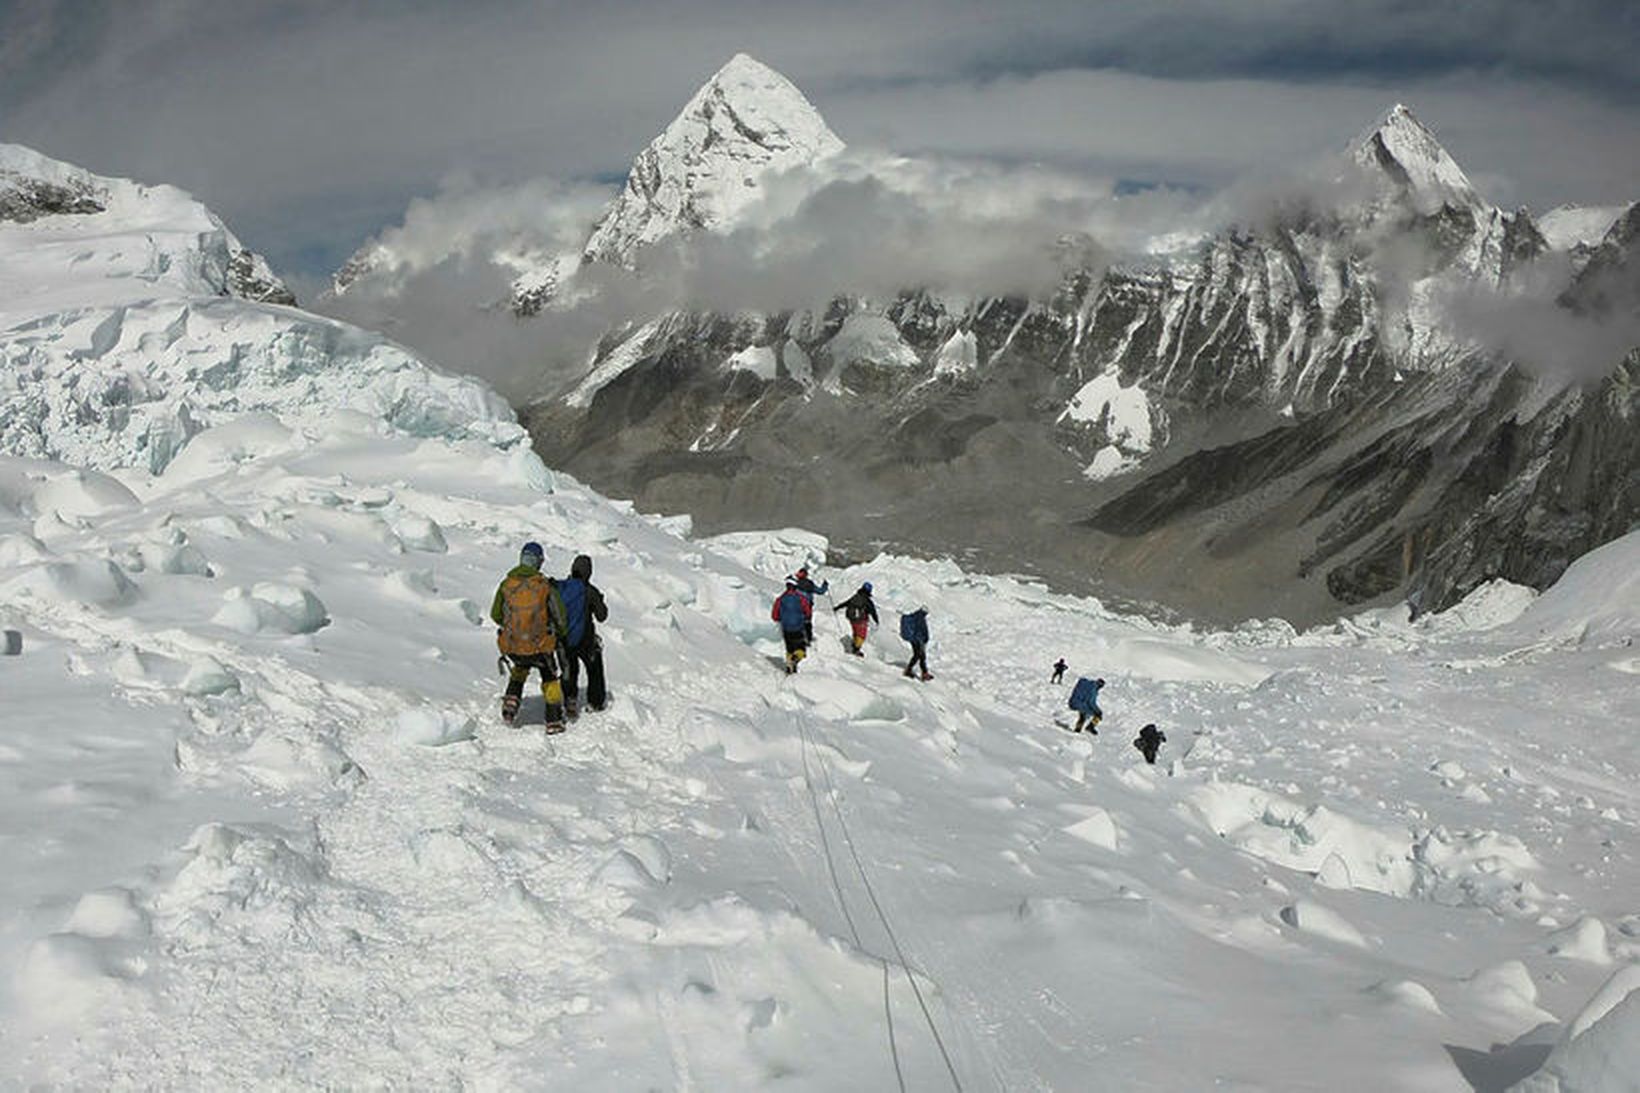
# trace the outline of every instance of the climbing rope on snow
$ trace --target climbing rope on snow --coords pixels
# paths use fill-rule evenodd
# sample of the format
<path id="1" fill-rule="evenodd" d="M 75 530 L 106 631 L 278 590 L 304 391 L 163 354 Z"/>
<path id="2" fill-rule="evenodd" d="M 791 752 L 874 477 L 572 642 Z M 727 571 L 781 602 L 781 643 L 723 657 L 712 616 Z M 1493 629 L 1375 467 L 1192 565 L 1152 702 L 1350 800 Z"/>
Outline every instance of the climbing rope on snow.
<path id="1" fill-rule="evenodd" d="M 844 895 L 810 769 L 808 737 L 799 719 L 800 749 L 805 784 L 819 834 L 833 892 L 857 950 L 867 952 Z M 900 1091 L 905 1093 L 906 1088 L 894 1030 L 892 1011 L 889 1001 L 889 971 L 887 959 L 879 957 L 884 977 L 884 1011 L 891 1059 Z"/>
<path id="2" fill-rule="evenodd" d="M 925 1021 L 957 1093 L 961 1093 L 963 1086 L 900 942 L 878 897 L 866 871 L 840 805 L 838 792 L 823 757 L 816 750 L 815 757 L 826 783 L 827 797 L 849 853 L 870 902 L 894 951 L 896 960 L 907 978 Z M 807 780 L 807 753 L 812 745 L 805 716 L 800 709 L 796 714 L 804 758 L 805 774 Z M 813 785 L 808 782 L 811 800 L 814 796 Z M 896 1073 L 900 1073 L 896 1053 Z"/>

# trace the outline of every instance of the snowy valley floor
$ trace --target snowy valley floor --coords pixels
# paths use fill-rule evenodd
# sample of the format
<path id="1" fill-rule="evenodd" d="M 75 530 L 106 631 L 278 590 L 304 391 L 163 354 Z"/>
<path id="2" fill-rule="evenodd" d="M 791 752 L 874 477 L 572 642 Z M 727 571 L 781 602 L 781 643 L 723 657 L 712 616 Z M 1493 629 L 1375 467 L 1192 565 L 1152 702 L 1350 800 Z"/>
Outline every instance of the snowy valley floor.
<path id="1" fill-rule="evenodd" d="M 862 661 L 842 654 L 841 625 L 819 617 L 820 648 L 794 679 L 782 675 L 767 609 L 781 575 L 822 544 L 798 532 L 690 541 L 678 522 L 646 519 L 485 443 L 403 439 L 343 414 L 307 436 L 258 417 L 198 435 L 162 477 L 105 475 L 0 459 L 0 623 L 23 633 L 23 655 L 0 658 L 0 979 L 0 1077 L 7 1083 L 216 1089 L 257 1086 L 639 1089 L 1500 1089 L 1532 1072 L 1612 973 L 1639 960 L 1640 650 L 1623 630 L 1583 625 L 1611 606 L 1575 590 L 1529 607 L 1519 591 L 1490 587 L 1452 614 L 1415 627 L 1381 612 L 1299 636 L 1279 622 L 1208 634 L 1150 624 L 1016 580 L 890 557 L 829 577 L 839 592 L 870 578 L 887 612 Z M 614 702 L 556 738 L 500 725 L 489 595 L 526 537 L 546 543 L 552 572 L 586 550 L 612 606 L 604 639 Z M 891 612 L 930 606 L 932 683 L 902 678 Z M 1079 673 L 1106 677 L 1106 721 L 1095 739 L 1068 733 L 1067 684 Z M 1148 769 L 1128 741 L 1146 720 L 1167 731 L 1161 765 Z M 1059 655 L 1073 665 L 1065 687 L 1046 680 Z"/>

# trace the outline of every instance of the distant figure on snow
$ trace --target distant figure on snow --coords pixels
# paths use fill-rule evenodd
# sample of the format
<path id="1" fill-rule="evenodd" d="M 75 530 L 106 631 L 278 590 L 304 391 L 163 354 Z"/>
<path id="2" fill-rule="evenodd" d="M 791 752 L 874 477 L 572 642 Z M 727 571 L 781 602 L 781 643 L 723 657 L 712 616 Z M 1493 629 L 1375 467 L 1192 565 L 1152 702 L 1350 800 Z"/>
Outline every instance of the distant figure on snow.
<path id="1" fill-rule="evenodd" d="M 508 666 L 508 682 L 502 704 L 502 719 L 508 725 L 514 724 L 520 706 L 522 689 L 532 669 L 539 672 L 545 704 L 545 731 L 550 734 L 564 730 L 563 694 L 556 651 L 567 637 L 565 606 L 553 581 L 540 572 L 545 555 L 539 543 L 527 542 L 521 550 L 520 563 L 509 572 L 498 587 L 492 603 L 491 618 L 498 627 L 497 645 Z"/>
<path id="2" fill-rule="evenodd" d="M 1166 742 L 1166 736 L 1153 723 L 1144 725 L 1133 742 L 1134 746 L 1141 751 L 1147 763 L 1154 766 L 1157 753 L 1161 745 Z"/>
<path id="3" fill-rule="evenodd" d="M 833 608 L 834 612 L 840 610 L 844 611 L 852 629 L 852 653 L 857 656 L 863 656 L 863 646 L 867 636 L 870 623 L 879 621 L 872 596 L 872 583 L 866 580 L 857 591 L 840 605 Z"/>
<path id="4" fill-rule="evenodd" d="M 785 665 L 787 674 L 794 674 L 806 653 L 808 632 L 811 626 L 812 606 L 810 599 L 802 594 L 795 579 L 788 577 L 783 593 L 775 599 L 771 613 L 771 619 L 779 624 L 786 649 Z"/>
<path id="5" fill-rule="evenodd" d="M 1061 656 L 1053 666 L 1052 683 L 1057 684 L 1061 683 L 1068 666 Z"/>
<path id="6" fill-rule="evenodd" d="M 1097 735 L 1097 726 L 1102 719 L 1102 710 L 1098 703 L 1099 694 L 1106 682 L 1103 678 L 1089 679 L 1084 677 L 1077 680 L 1068 701 L 1068 706 L 1078 714 L 1078 719 L 1073 732 L 1081 733 L 1085 725 L 1090 733 Z"/>
<path id="7" fill-rule="evenodd" d="M 829 581 L 824 581 L 817 586 L 810 576 L 808 569 L 804 566 L 795 571 L 794 577 L 796 588 L 808 601 L 810 608 L 810 617 L 805 629 L 805 636 L 808 644 L 813 644 L 812 610 L 814 598 L 818 595 L 826 595 L 829 591 Z"/>
<path id="8" fill-rule="evenodd" d="M 596 623 L 606 621 L 609 614 L 603 593 L 590 581 L 593 561 L 585 554 L 575 557 L 568 578 L 559 583 L 558 589 L 564 605 L 567 622 L 567 639 L 563 648 L 564 694 L 567 717 L 574 719 L 579 712 L 579 673 L 583 663 L 587 670 L 587 704 L 593 711 L 602 711 L 607 698 L 605 675 L 601 652 L 601 642 L 596 633 Z"/>
<path id="9" fill-rule="evenodd" d="M 915 611 L 900 615 L 900 636 L 911 645 L 913 655 L 902 673 L 909 678 L 915 675 L 915 669 L 920 668 L 920 677 L 924 682 L 933 678 L 928 669 L 926 657 L 926 646 L 929 640 L 926 606 L 919 606 Z"/>

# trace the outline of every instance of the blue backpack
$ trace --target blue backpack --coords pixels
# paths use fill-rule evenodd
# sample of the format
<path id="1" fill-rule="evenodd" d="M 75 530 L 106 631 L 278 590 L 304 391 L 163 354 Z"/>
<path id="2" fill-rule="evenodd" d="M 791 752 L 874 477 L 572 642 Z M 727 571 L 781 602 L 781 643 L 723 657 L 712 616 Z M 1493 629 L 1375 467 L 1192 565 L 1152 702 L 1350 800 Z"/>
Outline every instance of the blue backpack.
<path id="1" fill-rule="evenodd" d="M 1091 713 L 1098 710 L 1098 697 L 1100 688 L 1095 680 L 1083 677 L 1078 679 L 1074 686 L 1068 701 L 1069 708 L 1084 713 Z"/>
<path id="2" fill-rule="evenodd" d="M 568 622 L 567 643 L 571 648 L 580 646 L 586 637 L 588 606 L 586 582 L 579 578 L 572 577 L 561 581 L 558 586 Z"/>
<path id="3" fill-rule="evenodd" d="M 925 613 L 921 612 L 905 613 L 900 616 L 900 635 L 903 640 L 913 644 L 924 643 L 928 642 L 928 632 Z"/>

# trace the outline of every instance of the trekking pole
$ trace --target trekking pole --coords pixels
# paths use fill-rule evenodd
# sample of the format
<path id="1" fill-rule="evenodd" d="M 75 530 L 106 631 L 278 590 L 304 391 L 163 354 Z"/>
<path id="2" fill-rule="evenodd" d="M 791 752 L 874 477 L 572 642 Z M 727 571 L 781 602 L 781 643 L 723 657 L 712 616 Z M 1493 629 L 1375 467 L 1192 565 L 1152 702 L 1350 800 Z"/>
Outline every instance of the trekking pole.
<path id="1" fill-rule="evenodd" d="M 831 594 L 828 589 L 826 596 L 829 611 L 834 621 L 834 630 L 839 638 L 847 640 L 842 628 L 842 624 L 837 618 L 835 605 Z"/>

